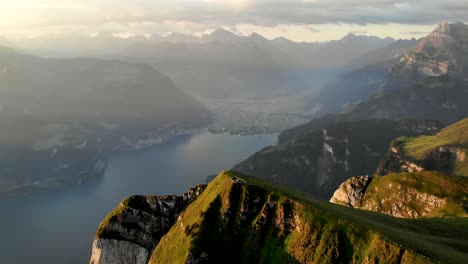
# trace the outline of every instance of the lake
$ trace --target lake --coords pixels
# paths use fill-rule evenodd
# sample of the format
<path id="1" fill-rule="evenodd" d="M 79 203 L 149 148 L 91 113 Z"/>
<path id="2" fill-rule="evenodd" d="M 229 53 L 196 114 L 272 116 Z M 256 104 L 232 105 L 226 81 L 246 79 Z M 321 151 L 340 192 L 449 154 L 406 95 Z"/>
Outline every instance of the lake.
<path id="1" fill-rule="evenodd" d="M 262 148 L 276 143 L 277 134 L 246 136 L 216 135 L 206 132 L 190 136 L 180 136 L 154 148 L 116 155 L 110 158 L 104 176 L 95 181 L 76 186 L 50 190 L 46 192 L 19 197 L 0 199 L 0 259 L 2 263 L 40 263 L 81 264 L 89 261 L 94 233 L 102 219 L 125 197 L 134 194 L 160 195 L 167 194 L 181 194 L 194 185 L 205 182 L 205 176 L 216 174 L 223 169 L 228 169 Z"/>

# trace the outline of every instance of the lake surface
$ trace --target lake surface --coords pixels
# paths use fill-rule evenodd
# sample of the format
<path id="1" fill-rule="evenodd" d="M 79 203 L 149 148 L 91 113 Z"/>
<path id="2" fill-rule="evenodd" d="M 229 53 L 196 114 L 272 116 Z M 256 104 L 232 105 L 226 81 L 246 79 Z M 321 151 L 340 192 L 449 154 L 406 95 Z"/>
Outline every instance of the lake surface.
<path id="1" fill-rule="evenodd" d="M 117 155 L 111 158 L 104 176 L 98 180 L 77 186 L 51 190 L 43 193 L 0 200 L 0 262 L 20 264 L 25 263 L 57 263 L 64 264 L 85 263 L 89 261 L 94 233 L 100 222 L 124 197 L 135 194 L 161 195 L 166 194 L 181 194 L 191 187 L 199 183 L 204 183 L 206 176 L 216 174 L 223 169 L 228 169 L 262 148 L 275 143 L 277 135 L 234 136 L 226 135 L 216 135 L 207 132 L 191 136 L 181 136 L 155 148 Z"/>

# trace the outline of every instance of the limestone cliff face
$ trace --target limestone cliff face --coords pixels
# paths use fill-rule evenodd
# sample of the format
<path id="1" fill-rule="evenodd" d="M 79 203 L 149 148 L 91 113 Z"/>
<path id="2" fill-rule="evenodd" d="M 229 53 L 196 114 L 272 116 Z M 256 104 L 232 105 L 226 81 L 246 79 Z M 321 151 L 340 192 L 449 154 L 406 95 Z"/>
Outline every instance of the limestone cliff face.
<path id="1" fill-rule="evenodd" d="M 95 239 L 93 243 L 92 254 L 90 261 L 91 264 L 104 264 L 111 263 L 116 264 L 120 263 L 124 264 L 142 264 L 147 263 L 149 255 L 161 238 L 173 225 L 182 210 L 202 193 L 207 185 L 199 185 L 180 196 L 173 195 L 163 196 L 132 196 L 122 201 L 117 208 L 104 219 L 96 233 Z"/>
<path id="2" fill-rule="evenodd" d="M 352 177 L 340 185 L 340 186 L 335 192 L 333 196 L 330 200 L 330 202 L 347 206 L 352 207 L 358 207 L 367 187 L 371 180 L 370 176 L 356 176 Z"/>
<path id="3" fill-rule="evenodd" d="M 409 188 L 403 184 L 393 182 L 391 183 L 387 183 L 387 186 L 381 186 L 382 189 L 391 188 L 384 197 L 380 200 L 374 199 L 371 197 L 376 190 L 371 190 L 368 195 L 369 197 L 364 198 L 358 208 L 373 211 L 384 213 L 392 216 L 404 218 L 419 218 L 429 216 L 446 206 L 450 201 L 446 198 L 437 196 L 429 193 L 423 192 L 414 188 Z M 392 190 L 397 190 L 396 192 Z"/>

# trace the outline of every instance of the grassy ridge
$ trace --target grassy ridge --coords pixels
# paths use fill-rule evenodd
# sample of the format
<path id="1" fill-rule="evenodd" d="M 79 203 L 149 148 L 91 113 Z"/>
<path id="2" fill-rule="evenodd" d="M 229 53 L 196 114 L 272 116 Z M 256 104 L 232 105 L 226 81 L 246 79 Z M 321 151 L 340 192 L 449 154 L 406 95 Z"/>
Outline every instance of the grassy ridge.
<path id="1" fill-rule="evenodd" d="M 372 259 L 391 263 L 397 260 L 410 263 L 429 262 L 423 255 L 433 260 L 448 263 L 464 263 L 468 258 L 468 220 L 464 218 L 445 218 L 412 220 L 395 218 L 374 212 L 358 210 L 319 201 L 271 182 L 233 172 L 222 172 L 208 187 L 201 196 L 190 205 L 181 215 L 179 220 L 161 241 L 154 251 L 150 263 L 184 263 L 192 252 L 210 251 L 210 260 L 221 254 L 225 254 L 226 261 L 234 263 L 235 255 L 243 255 L 244 259 L 240 259 L 237 263 L 257 262 L 262 263 L 296 263 L 311 260 L 333 263 L 350 261 L 363 262 Z M 252 192 L 261 193 L 261 200 L 267 205 L 266 201 L 274 201 L 278 206 L 276 218 L 291 208 L 300 220 L 299 226 L 300 232 L 282 235 L 282 231 L 271 225 L 266 229 L 258 224 L 265 213 L 258 214 L 247 227 L 242 225 L 231 207 L 239 209 L 238 203 L 245 202 L 247 194 Z M 238 192 L 234 190 L 230 175 L 244 179 L 247 183 Z M 222 241 L 229 244 L 229 248 L 223 247 Z M 295 206 L 287 205 L 291 201 Z"/>

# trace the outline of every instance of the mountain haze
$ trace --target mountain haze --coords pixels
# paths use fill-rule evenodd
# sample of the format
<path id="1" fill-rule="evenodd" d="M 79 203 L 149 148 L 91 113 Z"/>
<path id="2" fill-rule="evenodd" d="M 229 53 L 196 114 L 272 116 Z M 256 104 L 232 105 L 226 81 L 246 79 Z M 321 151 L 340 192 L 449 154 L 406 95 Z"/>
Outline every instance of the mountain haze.
<path id="1" fill-rule="evenodd" d="M 210 121 L 211 115 L 200 103 L 177 89 L 169 79 L 149 66 L 116 61 L 93 59 L 46 59 L 22 54 L 10 48 L 0 47 L 0 124 L 2 131 L 0 138 L 0 193 L 32 188 L 41 188 L 69 183 L 80 183 L 84 180 L 102 174 L 105 169 L 107 155 L 116 150 L 121 149 L 139 148 L 159 143 L 170 135 L 192 130 L 207 125 Z"/>

